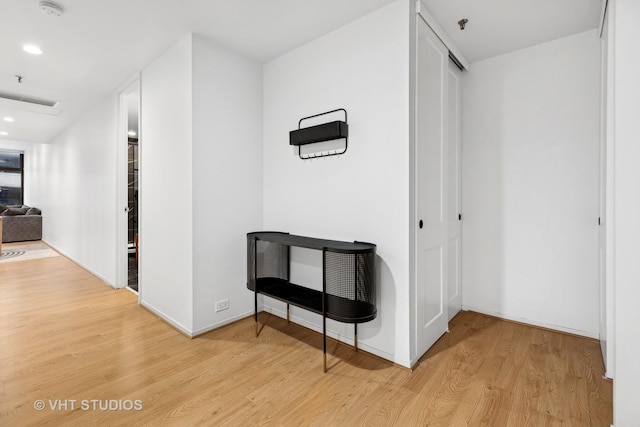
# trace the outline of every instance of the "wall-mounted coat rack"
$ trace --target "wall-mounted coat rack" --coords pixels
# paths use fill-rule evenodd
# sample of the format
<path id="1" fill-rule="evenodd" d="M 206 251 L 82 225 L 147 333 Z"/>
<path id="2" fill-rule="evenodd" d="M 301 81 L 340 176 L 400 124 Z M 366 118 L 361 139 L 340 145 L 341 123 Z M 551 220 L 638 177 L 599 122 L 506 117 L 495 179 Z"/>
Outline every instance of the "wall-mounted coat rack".
<path id="1" fill-rule="evenodd" d="M 298 129 L 290 132 L 290 145 L 298 146 L 298 154 L 301 159 L 307 159 L 332 156 L 343 154 L 347 151 L 348 145 L 348 134 L 347 113 L 345 109 L 334 110 L 302 118 L 299 122 Z M 304 145 L 334 140 L 345 139 L 345 144 L 343 149 L 335 150 L 325 152 L 306 154 L 302 155 L 300 147 Z M 303 121 L 341 111 L 344 113 L 344 121 L 335 121 L 307 127 L 301 128 Z"/>

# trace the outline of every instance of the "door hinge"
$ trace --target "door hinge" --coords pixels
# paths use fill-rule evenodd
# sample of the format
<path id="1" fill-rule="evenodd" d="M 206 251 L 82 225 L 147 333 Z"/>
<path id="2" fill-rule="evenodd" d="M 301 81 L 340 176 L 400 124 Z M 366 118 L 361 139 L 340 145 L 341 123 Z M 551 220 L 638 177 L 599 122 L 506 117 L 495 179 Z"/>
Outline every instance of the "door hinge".
<path id="1" fill-rule="evenodd" d="M 459 222 L 461 219 L 461 215 L 459 212 L 458 218 Z"/>
<path id="2" fill-rule="evenodd" d="M 598 225 L 601 225 L 601 219 L 602 218 L 598 217 Z"/>

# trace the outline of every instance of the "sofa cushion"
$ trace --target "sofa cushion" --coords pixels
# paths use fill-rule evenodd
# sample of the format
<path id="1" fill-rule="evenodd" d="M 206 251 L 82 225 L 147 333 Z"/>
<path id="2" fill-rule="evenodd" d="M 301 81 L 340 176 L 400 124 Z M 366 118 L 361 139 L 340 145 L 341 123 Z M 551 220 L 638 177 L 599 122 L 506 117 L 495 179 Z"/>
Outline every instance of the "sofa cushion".
<path id="1" fill-rule="evenodd" d="M 25 214 L 26 215 L 41 215 L 41 210 L 37 208 L 33 207 L 29 207 Z"/>
<path id="2" fill-rule="evenodd" d="M 25 215 L 28 209 L 22 208 L 8 208 L 0 215 L 5 216 L 12 216 Z"/>

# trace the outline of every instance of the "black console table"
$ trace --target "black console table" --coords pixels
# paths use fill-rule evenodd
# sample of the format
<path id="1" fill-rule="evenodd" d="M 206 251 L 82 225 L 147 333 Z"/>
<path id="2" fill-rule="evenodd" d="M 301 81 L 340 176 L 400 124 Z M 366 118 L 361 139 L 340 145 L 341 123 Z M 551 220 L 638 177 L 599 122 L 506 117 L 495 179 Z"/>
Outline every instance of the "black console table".
<path id="1" fill-rule="evenodd" d="M 289 306 L 293 305 L 323 315 L 323 366 L 326 373 L 326 318 L 342 322 L 354 324 L 354 346 L 357 352 L 357 324 L 373 320 L 377 315 L 375 289 L 375 265 L 376 245 L 371 243 L 334 241 L 293 235 L 280 232 L 255 232 L 247 234 L 247 288 L 254 292 L 254 317 L 257 337 L 258 333 L 258 314 L 257 295 L 262 294 L 287 303 L 287 321 L 289 321 Z M 322 250 L 323 256 L 323 285 L 320 291 L 290 282 L 290 247 L 297 247 Z"/>

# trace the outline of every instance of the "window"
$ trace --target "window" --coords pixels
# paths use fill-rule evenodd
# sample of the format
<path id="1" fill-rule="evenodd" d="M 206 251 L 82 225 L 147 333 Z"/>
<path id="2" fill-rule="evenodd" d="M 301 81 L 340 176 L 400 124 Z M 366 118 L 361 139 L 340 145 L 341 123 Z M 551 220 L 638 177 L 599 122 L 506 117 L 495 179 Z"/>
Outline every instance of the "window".
<path id="1" fill-rule="evenodd" d="M 24 167 L 24 154 L 19 152 L 0 151 L 0 205 L 23 205 Z"/>

